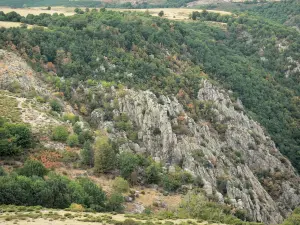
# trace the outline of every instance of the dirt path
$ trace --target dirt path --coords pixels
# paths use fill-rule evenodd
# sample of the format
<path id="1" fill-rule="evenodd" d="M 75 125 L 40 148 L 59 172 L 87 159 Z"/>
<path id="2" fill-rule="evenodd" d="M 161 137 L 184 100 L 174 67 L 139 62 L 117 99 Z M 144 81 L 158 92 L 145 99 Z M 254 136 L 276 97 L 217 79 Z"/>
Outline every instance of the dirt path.
<path id="1" fill-rule="evenodd" d="M 18 106 L 17 106 L 18 108 L 21 112 L 21 119 L 24 123 L 26 120 L 26 113 L 28 113 L 28 112 L 27 108 L 23 108 L 23 104 L 26 100 L 26 98 L 22 98 L 10 96 L 10 97 L 15 98 L 18 102 Z"/>

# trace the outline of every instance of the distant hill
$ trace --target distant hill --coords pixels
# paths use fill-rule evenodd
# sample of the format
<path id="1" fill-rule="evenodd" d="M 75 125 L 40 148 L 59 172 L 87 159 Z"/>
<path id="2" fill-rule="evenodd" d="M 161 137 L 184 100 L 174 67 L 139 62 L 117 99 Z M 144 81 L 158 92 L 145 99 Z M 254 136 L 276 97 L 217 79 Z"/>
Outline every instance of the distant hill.
<path id="1" fill-rule="evenodd" d="M 3 0 L 0 2 L 0 6 L 6 6 L 18 8 L 24 7 L 47 6 L 57 6 L 94 7 L 110 7 L 133 8 L 158 8 L 162 7 L 167 8 L 182 7 L 194 7 L 200 5 L 211 5 L 216 8 L 218 4 L 230 4 L 242 2 L 245 3 L 256 3 L 260 1 L 254 0 L 237 0 L 229 2 L 225 0 L 161 0 L 163 1 L 157 0 L 98 0 L 100 1 L 84 0 L 73 1 L 67 0 Z M 263 1 L 266 2 L 266 0 Z"/>

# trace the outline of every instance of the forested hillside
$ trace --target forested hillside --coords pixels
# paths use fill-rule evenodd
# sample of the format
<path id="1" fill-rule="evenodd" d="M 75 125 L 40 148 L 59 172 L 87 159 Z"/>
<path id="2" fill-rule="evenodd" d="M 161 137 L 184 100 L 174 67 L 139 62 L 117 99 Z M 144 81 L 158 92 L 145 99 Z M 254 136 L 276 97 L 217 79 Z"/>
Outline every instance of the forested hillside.
<path id="1" fill-rule="evenodd" d="M 249 11 L 255 15 L 258 15 L 280 23 L 292 26 L 300 27 L 300 1 L 298 0 L 290 0 L 286 1 L 276 2 L 270 3 L 266 3 L 262 5 L 255 7 Z"/>
<path id="2" fill-rule="evenodd" d="M 12 14 L 1 16 L 2 20 L 11 20 L 48 27 L 47 29 L 37 28 L 31 30 L 23 29 L 1 29 L 1 44 L 9 48 L 17 48 L 39 71 L 46 66 L 48 71 L 54 71 L 60 76 L 67 78 L 68 82 L 59 85 L 66 97 L 70 96 L 71 86 L 75 87 L 78 81 L 84 79 L 93 79 L 117 82 L 143 89 L 150 89 L 157 93 L 177 94 L 181 88 L 193 99 L 196 93 L 198 81 L 202 79 L 201 70 L 209 74 L 210 78 L 216 80 L 223 86 L 234 91 L 233 97 L 241 99 L 249 114 L 259 121 L 265 127 L 275 141 L 280 150 L 289 157 L 295 167 L 300 170 L 299 157 L 299 90 L 299 58 L 300 36 L 298 32 L 284 26 L 247 16 L 222 16 L 205 12 L 200 15 L 197 21 L 188 23 L 174 22 L 141 14 L 112 12 L 103 10 L 99 14 L 95 9 L 91 12 L 71 17 L 59 15 L 50 16 L 46 14 L 38 16 L 29 15 L 25 18 Z M 218 21 L 214 26 L 204 21 Z"/>

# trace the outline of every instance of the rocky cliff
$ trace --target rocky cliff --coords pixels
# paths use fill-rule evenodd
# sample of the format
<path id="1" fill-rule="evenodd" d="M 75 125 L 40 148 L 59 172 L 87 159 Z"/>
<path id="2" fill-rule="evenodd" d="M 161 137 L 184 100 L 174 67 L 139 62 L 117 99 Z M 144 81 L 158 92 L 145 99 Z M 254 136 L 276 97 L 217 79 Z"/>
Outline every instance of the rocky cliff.
<path id="1" fill-rule="evenodd" d="M 205 192 L 219 202 L 233 205 L 240 209 L 244 209 L 250 219 L 271 224 L 280 223 L 286 215 L 300 203 L 299 186 L 299 179 L 289 161 L 279 152 L 274 143 L 258 123 L 249 118 L 243 111 L 242 105 L 239 101 L 233 102 L 225 91 L 218 88 L 208 81 L 204 80 L 198 93 L 199 109 L 201 113 L 195 122 L 184 109 L 183 105 L 174 97 L 159 96 L 159 98 L 149 91 L 142 91 L 126 90 L 126 95 L 118 98 L 119 109 L 114 109 L 114 114 L 126 113 L 138 132 L 138 141 L 124 144 L 120 149 L 130 149 L 135 152 L 149 153 L 156 160 L 164 163 L 172 170 L 174 165 L 179 165 L 186 170 L 190 171 L 193 175 L 202 179 Z M 115 130 L 112 121 L 104 121 L 100 109 L 96 109 L 91 115 L 93 121 L 97 121 L 99 128 L 111 129 L 110 135 L 112 139 L 119 137 L 127 137 L 123 133 Z M 117 93 L 113 88 L 113 93 L 118 97 Z"/>

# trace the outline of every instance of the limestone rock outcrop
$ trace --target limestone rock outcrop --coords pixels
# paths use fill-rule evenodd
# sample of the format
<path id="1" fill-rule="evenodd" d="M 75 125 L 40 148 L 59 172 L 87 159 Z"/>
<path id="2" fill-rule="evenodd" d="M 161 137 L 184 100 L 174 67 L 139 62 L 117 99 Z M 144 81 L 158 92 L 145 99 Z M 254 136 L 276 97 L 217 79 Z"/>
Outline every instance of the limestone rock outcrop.
<path id="1" fill-rule="evenodd" d="M 239 101 L 233 102 L 225 91 L 213 85 L 208 81 L 204 81 L 198 93 L 198 99 L 201 103 L 200 108 L 207 109 L 206 116 L 199 116 L 196 122 L 193 118 L 189 117 L 182 104 L 175 97 L 157 96 L 149 91 L 142 91 L 126 90 L 127 94 L 118 98 L 119 110 L 115 110 L 115 114 L 126 113 L 138 131 L 138 139 L 137 143 L 124 144 L 123 149 L 129 148 L 133 151 L 151 154 L 153 158 L 169 165 L 179 165 L 186 170 L 190 171 L 194 176 L 201 178 L 204 184 L 203 188 L 208 195 L 213 195 L 221 203 L 234 205 L 236 208 L 245 210 L 249 218 L 254 220 L 272 224 L 278 223 L 300 203 L 299 186 L 299 179 L 289 161 L 279 152 L 274 143 L 258 123 L 248 117 L 243 111 L 243 107 Z M 99 128 L 106 128 L 110 122 L 101 120 L 102 112 L 98 110 L 91 114 L 92 118 L 99 123 Z M 114 130 L 110 135 L 112 139 L 123 135 Z"/>

